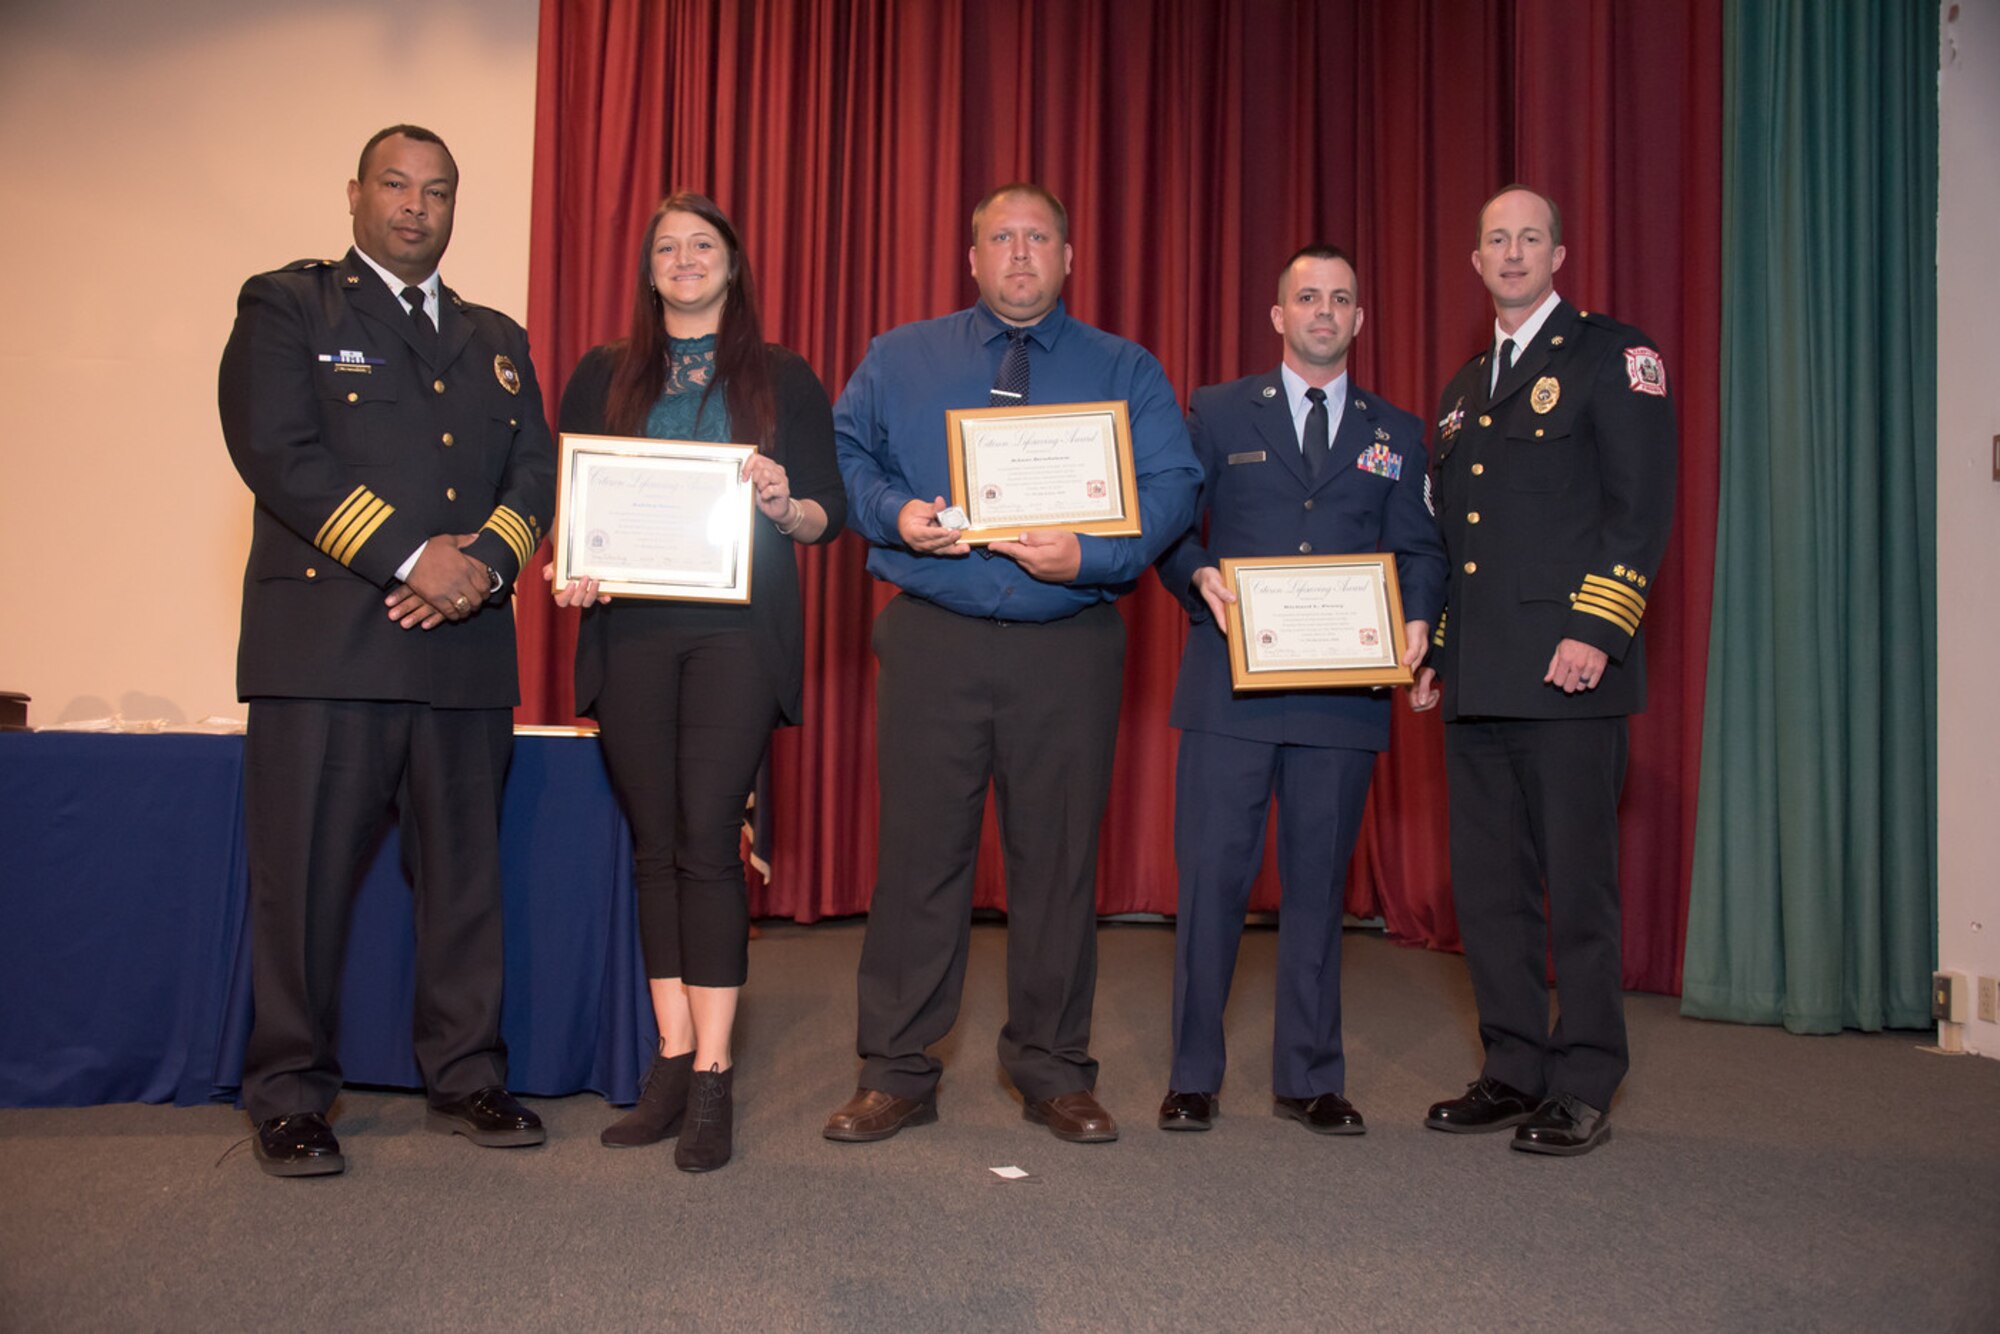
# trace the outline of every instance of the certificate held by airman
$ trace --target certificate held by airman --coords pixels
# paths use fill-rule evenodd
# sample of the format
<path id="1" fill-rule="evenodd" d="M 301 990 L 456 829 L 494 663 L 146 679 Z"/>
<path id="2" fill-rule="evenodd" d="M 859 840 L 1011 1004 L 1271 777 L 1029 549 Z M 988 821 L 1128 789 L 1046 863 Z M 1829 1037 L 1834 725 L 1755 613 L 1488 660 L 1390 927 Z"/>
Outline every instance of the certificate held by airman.
<path id="1" fill-rule="evenodd" d="M 1229 607 L 1227 631 L 1234 690 L 1261 690 L 1409 685 L 1413 676 L 1401 663 L 1404 646 L 1404 621 L 1393 555 L 1385 552 L 1347 555 L 1223 559 L 1219 562 L 1222 579 L 1238 600 Z"/>

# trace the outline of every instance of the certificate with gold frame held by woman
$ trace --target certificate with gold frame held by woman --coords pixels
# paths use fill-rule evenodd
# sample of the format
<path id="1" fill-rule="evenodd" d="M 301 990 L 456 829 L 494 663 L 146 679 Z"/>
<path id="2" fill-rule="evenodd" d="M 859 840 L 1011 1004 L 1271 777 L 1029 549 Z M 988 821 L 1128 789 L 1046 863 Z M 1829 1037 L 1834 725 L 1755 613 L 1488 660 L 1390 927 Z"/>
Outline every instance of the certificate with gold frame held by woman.
<path id="1" fill-rule="evenodd" d="M 566 434 L 561 437 L 558 514 L 554 538 L 555 578 L 559 586 L 580 578 L 596 579 L 602 592 L 628 597 L 742 603 L 750 601 L 754 504 L 754 489 L 741 478 L 743 463 L 757 451 L 749 445 Z"/>

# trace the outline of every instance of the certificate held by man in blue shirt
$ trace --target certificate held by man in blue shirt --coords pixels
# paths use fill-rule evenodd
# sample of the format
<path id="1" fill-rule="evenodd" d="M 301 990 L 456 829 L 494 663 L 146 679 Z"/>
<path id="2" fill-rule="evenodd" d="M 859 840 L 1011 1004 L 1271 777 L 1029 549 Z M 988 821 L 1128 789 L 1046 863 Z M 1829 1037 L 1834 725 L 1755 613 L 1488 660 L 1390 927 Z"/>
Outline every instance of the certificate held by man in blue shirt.
<path id="1" fill-rule="evenodd" d="M 1009 893 L 1008 1018 L 998 1040 L 1000 1060 L 1022 1098 L 1025 1118 L 1074 1143 L 1115 1140 L 1116 1122 L 1093 1097 L 1098 1065 L 1087 1053 L 1095 978 L 1095 863 L 1120 710 L 1125 630 L 1113 604 L 1191 520 L 1201 476 L 1180 411 L 1160 363 L 1142 347 L 1071 318 L 1059 297 L 1072 260 L 1065 209 L 1043 186 L 1015 182 L 995 189 L 973 210 L 969 265 L 981 298 L 971 308 L 879 335 L 835 406 L 836 443 L 853 527 L 870 542 L 869 571 L 902 590 L 875 621 L 880 815 L 878 872 L 858 980 L 859 1087 L 825 1124 L 829 1140 L 875 1141 L 936 1119 L 941 1063 L 927 1051 L 954 1026 L 964 977 L 976 861 L 987 785 L 995 784 Z M 1128 405 L 1141 534 L 1104 538 L 1040 527 L 974 551 L 940 517 L 950 495 L 945 413 L 953 409 L 1118 401 Z"/>

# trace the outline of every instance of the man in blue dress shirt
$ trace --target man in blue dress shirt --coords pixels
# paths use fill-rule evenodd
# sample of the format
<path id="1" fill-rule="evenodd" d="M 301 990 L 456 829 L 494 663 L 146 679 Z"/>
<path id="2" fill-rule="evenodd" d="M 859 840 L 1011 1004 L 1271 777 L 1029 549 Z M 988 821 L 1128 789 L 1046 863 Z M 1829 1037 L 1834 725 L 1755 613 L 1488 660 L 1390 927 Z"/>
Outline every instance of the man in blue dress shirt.
<path id="1" fill-rule="evenodd" d="M 987 784 L 995 784 L 1009 889 L 1008 1016 L 998 1051 L 1031 1120 L 1076 1143 L 1115 1140 L 1116 1124 L 1093 1097 L 1098 1064 L 1087 1054 L 1095 978 L 1095 864 L 1120 711 L 1125 629 L 1114 604 L 1189 521 L 1201 478 L 1173 392 L 1158 361 L 1141 347 L 1070 318 L 1059 297 L 1072 260 L 1064 206 L 1042 186 L 1019 183 L 998 187 L 974 208 L 969 261 L 981 300 L 966 311 L 901 326 L 877 338 L 835 406 L 836 442 L 854 526 L 871 544 L 869 571 L 903 590 L 876 619 L 880 827 L 878 873 L 858 977 L 860 1088 L 825 1124 L 828 1139 L 871 1142 L 935 1119 L 940 1062 L 926 1051 L 949 1032 L 957 1015 L 967 956 L 975 871 Z M 1034 528 L 975 554 L 949 523 L 946 411 L 1002 404 L 1112 401 L 1128 404 L 1142 536 L 1113 538 Z"/>

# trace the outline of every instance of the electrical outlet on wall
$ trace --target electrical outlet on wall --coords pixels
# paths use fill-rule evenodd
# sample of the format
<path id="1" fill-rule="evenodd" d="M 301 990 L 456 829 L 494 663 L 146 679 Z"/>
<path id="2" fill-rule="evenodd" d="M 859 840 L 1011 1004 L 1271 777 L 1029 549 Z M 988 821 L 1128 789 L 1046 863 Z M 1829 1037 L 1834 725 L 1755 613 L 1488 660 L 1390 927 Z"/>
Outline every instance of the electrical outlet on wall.
<path id="1" fill-rule="evenodd" d="M 1978 978 L 1977 1005 L 1977 1016 L 1980 1021 L 1990 1023 L 2000 1023 L 2000 980 L 1990 976 Z"/>

